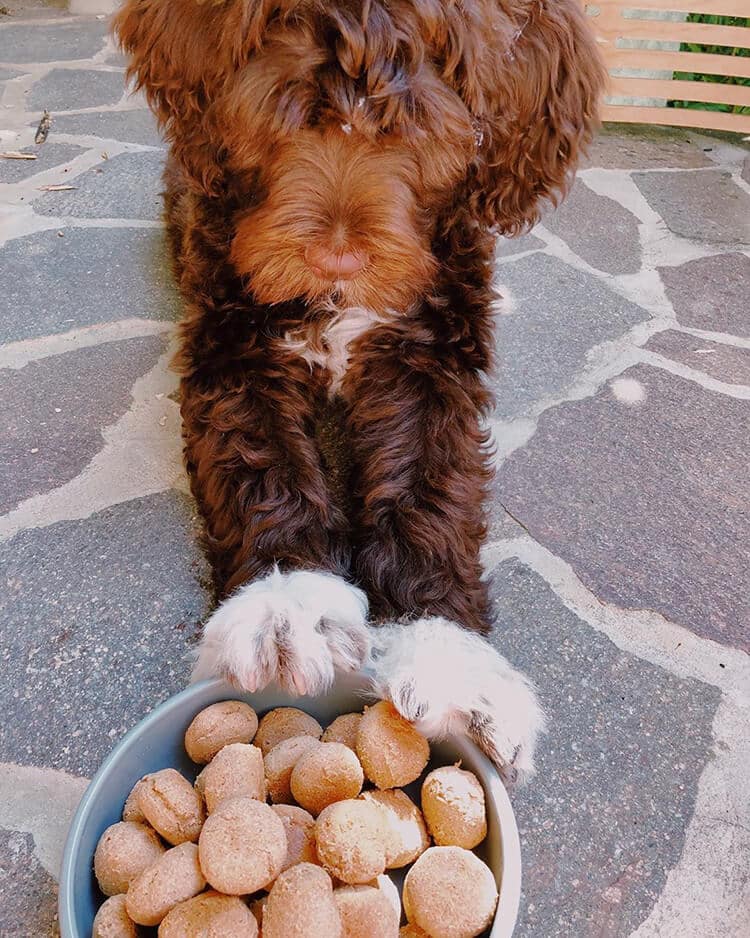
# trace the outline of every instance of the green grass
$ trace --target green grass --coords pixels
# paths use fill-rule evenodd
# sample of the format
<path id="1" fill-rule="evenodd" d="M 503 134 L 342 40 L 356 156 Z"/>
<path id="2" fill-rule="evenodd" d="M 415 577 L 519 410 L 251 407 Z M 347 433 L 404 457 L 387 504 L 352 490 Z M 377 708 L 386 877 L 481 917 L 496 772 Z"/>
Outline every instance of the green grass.
<path id="1" fill-rule="evenodd" d="M 727 104 L 717 104 L 676 100 L 667 102 L 669 107 L 719 111 L 729 113 L 750 114 L 750 107 L 735 106 Z M 742 85 L 750 87 L 750 78 L 718 76 L 692 72 L 675 72 L 673 76 L 676 80 L 697 81 Z M 693 43 L 682 43 L 680 47 L 681 51 L 750 57 L 750 49 L 734 48 Z M 750 18 L 699 14 L 688 14 L 687 22 L 707 23 L 750 28 Z"/>

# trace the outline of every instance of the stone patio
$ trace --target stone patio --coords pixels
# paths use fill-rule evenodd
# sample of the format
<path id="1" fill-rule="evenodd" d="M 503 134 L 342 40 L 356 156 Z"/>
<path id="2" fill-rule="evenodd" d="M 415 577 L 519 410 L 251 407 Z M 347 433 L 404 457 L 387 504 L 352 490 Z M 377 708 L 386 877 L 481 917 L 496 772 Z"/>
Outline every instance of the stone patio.
<path id="1" fill-rule="evenodd" d="M 497 467 L 484 557 L 498 619 L 492 641 L 536 682 L 551 720 L 534 783 L 513 795 L 524 851 L 524 891 L 517 935 L 550 938 L 739 938 L 750 933 L 750 659 L 750 154 L 740 141 L 683 132 L 607 129 L 598 139 L 568 202 L 523 239 L 498 244 L 497 278 L 507 299 L 497 323 Z M 167 368 L 178 305 L 167 271 L 157 196 L 164 149 L 143 100 L 125 94 L 123 64 L 100 17 L 71 17 L 31 2 L 25 15 L 0 16 L 0 150 L 33 153 L 36 161 L 0 160 L 0 589 L 0 657 L 5 668 L 0 699 L 0 936 L 44 938 L 56 934 L 55 883 L 65 829 L 86 782 L 118 737 L 189 678 L 185 655 L 209 609 L 205 567 L 195 543 L 196 516 L 181 465 L 176 380 Z M 44 107 L 53 113 L 49 140 L 35 147 L 34 133 Z"/>

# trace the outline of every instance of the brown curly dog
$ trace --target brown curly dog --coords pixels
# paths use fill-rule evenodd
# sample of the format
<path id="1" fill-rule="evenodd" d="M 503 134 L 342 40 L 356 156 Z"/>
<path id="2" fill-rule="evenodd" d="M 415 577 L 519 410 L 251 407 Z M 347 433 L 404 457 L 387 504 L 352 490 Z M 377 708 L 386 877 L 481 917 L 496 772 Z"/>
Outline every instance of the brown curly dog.
<path id="1" fill-rule="evenodd" d="M 533 772 L 533 749 L 544 720 L 531 685 L 479 636 L 488 629 L 488 599 L 478 554 L 485 530 L 482 505 L 491 470 L 483 418 L 491 402 L 484 375 L 492 365 L 493 231 L 514 235 L 535 223 L 543 203 L 563 192 L 595 122 L 604 73 L 578 0 L 125 0 L 114 27 L 171 147 L 166 180 L 166 211 L 177 279 L 185 304 L 179 356 L 186 460 L 193 491 L 205 520 L 206 542 L 222 604 L 206 625 L 195 675 L 219 674 L 252 691 L 275 679 L 298 694 L 318 693 L 332 682 L 335 669 L 357 669 L 369 655 L 375 690 L 428 733 L 469 732 L 509 777 Z M 315 434 L 316 420 L 332 397 L 342 401 L 353 495 L 351 511 L 334 499 Z M 381 627 L 368 629 L 368 601 Z"/>

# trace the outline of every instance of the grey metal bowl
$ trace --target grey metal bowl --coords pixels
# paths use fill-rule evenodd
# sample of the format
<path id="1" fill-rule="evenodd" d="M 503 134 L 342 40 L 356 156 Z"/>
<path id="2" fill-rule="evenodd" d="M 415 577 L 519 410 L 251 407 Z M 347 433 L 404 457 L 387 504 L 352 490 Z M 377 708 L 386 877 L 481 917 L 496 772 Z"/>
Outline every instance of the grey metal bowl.
<path id="1" fill-rule="evenodd" d="M 198 768 L 188 759 L 183 747 L 184 732 L 196 713 L 210 704 L 223 699 L 244 699 L 261 714 L 277 706 L 297 706 L 313 715 L 324 726 L 341 713 L 359 710 L 368 700 L 367 683 L 363 674 L 342 678 L 329 694 L 315 698 L 293 698 L 274 687 L 257 694 L 240 693 L 219 680 L 201 682 L 172 697 L 155 709 L 126 735 L 107 757 L 85 792 L 69 830 L 64 852 L 59 890 L 59 917 L 62 938 L 90 938 L 94 916 L 102 900 L 93 875 L 92 861 L 98 839 L 106 828 L 120 819 L 124 802 L 133 785 L 142 775 L 167 767 L 175 767 L 192 780 Z M 431 767 L 459 761 L 478 776 L 485 789 L 488 812 L 488 837 L 478 852 L 494 871 L 500 895 L 497 914 L 488 935 L 492 938 L 510 938 L 517 918 L 521 881 L 521 860 L 519 839 L 513 811 L 505 789 L 494 767 L 471 742 L 463 738 L 452 737 L 432 745 Z"/>

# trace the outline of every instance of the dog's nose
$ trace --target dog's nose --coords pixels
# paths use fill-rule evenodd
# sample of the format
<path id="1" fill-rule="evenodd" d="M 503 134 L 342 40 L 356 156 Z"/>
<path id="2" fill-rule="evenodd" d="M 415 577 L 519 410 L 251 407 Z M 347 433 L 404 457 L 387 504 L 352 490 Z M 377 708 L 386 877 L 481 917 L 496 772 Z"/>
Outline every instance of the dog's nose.
<path id="1" fill-rule="evenodd" d="M 336 252 L 320 246 L 311 246 L 306 253 L 306 260 L 312 271 L 318 276 L 323 279 L 332 281 L 353 279 L 366 266 L 367 257 L 364 253 L 350 251 Z"/>

